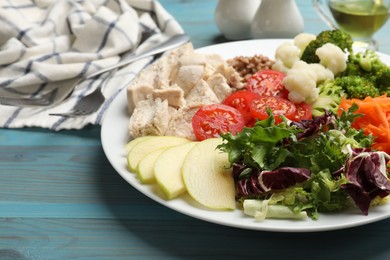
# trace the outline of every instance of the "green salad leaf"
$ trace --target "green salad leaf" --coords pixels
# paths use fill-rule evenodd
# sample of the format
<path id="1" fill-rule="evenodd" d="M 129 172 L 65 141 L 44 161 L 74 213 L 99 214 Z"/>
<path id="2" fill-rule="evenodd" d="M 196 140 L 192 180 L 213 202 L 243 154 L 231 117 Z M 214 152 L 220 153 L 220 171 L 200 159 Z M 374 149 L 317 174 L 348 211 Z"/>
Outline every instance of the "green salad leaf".
<path id="1" fill-rule="evenodd" d="M 352 122 L 358 115 L 352 113 L 357 109 L 353 105 L 350 110 L 342 112 L 340 116 L 327 112 L 316 118 L 298 123 L 285 120 L 276 125 L 271 113 L 268 119 L 257 122 L 253 128 L 244 128 L 242 132 L 233 135 L 229 133 L 222 136 L 224 142 L 217 148 L 228 153 L 230 162 L 233 166 L 238 194 L 237 197 L 242 201 L 249 199 L 257 199 L 269 205 L 281 205 L 289 208 L 294 214 L 307 213 L 312 219 L 317 219 L 319 212 L 337 211 L 349 206 L 351 202 L 345 189 L 341 189 L 348 181 L 344 174 L 345 165 L 350 155 L 349 151 L 353 148 L 368 148 L 372 142 L 372 137 L 364 135 L 363 130 L 357 130 L 351 127 Z M 291 187 L 273 190 L 270 183 L 284 182 Z M 303 172 L 299 178 L 294 177 L 298 172 Z M 304 176 L 307 171 L 311 172 L 305 180 Z M 263 212 L 258 216 L 266 214 Z"/>

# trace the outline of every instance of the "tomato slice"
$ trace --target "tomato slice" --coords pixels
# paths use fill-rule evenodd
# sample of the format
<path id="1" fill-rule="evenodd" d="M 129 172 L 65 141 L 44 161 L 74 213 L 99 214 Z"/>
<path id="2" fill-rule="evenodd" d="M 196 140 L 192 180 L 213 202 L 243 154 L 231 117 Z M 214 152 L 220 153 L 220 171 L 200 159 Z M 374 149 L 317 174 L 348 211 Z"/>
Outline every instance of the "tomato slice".
<path id="1" fill-rule="evenodd" d="M 254 120 L 250 111 L 250 105 L 253 99 L 256 98 L 260 97 L 258 94 L 247 90 L 241 90 L 233 93 L 226 98 L 222 103 L 229 106 L 233 107 L 240 111 L 244 118 L 246 124 L 252 121 Z"/>
<path id="2" fill-rule="evenodd" d="M 242 130 L 245 125 L 244 117 L 238 110 L 232 107 L 222 104 L 213 104 L 209 105 L 206 105 L 200 108 L 194 115 L 192 119 L 192 125 L 194 133 L 197 139 L 201 141 L 210 138 L 219 137 L 220 134 L 230 132 L 234 134 Z"/>
<path id="3" fill-rule="evenodd" d="M 253 75 L 248 79 L 246 84 L 246 88 L 250 91 L 257 93 L 262 96 L 279 96 L 286 99 L 288 95 L 288 91 L 283 84 L 283 80 L 285 76 L 282 72 L 273 70 L 264 70 L 258 72 Z"/>
<path id="4" fill-rule="evenodd" d="M 312 108 L 309 104 L 302 102 L 303 103 L 295 104 L 296 108 L 296 112 L 294 117 L 292 120 L 298 122 L 304 120 L 308 120 L 312 119 Z"/>
<path id="5" fill-rule="evenodd" d="M 268 97 L 265 96 L 255 99 L 251 102 L 250 109 L 252 116 L 258 119 L 263 120 L 268 118 L 267 108 L 271 110 L 275 118 L 275 122 L 280 122 L 283 120 L 278 116 L 282 115 L 291 120 L 294 118 L 296 111 L 296 107 L 294 103 L 286 99 L 274 96 Z"/>

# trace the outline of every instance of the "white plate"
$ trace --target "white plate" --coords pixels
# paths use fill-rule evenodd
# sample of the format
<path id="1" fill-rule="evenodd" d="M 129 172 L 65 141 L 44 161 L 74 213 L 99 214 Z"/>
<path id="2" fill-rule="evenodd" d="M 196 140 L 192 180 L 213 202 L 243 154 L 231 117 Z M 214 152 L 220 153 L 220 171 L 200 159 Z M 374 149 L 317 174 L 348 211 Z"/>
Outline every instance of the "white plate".
<path id="1" fill-rule="evenodd" d="M 150 198 L 178 212 L 206 221 L 223 225 L 247 229 L 269 231 L 294 232 L 308 232 L 340 229 L 372 223 L 390 217 L 390 204 L 385 205 L 372 208 L 367 216 L 362 215 L 358 210 L 333 214 L 320 214 L 319 219 L 316 221 L 310 219 L 302 221 L 268 219 L 262 222 L 258 222 L 253 218 L 243 215 L 242 210 L 228 211 L 213 211 L 198 206 L 189 198 L 185 196 L 171 201 L 164 200 L 156 191 L 156 187 L 152 185 L 142 185 L 135 176 L 135 174 L 129 172 L 127 168 L 126 155 L 124 147 L 129 140 L 127 127 L 129 118 L 127 111 L 127 105 L 126 92 L 124 89 L 114 101 L 106 113 L 105 118 L 102 124 L 101 135 L 102 145 L 105 153 L 108 159 L 117 172 L 132 186 Z M 246 55 L 263 54 L 273 59 L 276 47 L 287 40 L 252 40 L 250 41 L 243 41 L 220 44 L 202 48 L 197 50 L 198 52 L 209 53 L 217 53 L 226 58 L 231 58 L 238 55 Z M 386 63 L 390 63 L 390 56 L 381 54 L 381 56 Z"/>

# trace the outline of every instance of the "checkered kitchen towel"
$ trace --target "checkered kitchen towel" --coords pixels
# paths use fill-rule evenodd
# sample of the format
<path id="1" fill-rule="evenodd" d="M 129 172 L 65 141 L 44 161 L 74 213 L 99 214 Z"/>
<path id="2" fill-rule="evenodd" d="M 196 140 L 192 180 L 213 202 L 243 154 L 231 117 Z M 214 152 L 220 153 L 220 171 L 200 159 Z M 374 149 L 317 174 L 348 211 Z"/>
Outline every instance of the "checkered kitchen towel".
<path id="1" fill-rule="evenodd" d="M 119 62 L 124 57 L 138 48 L 148 48 L 159 42 L 183 31 L 179 24 L 157 1 L 149 0 L 5 0 L 0 2 L 0 96 L 13 97 L 30 97 L 55 90 L 55 99 L 59 100 L 70 92 L 72 86 L 81 75 L 88 74 Z M 78 85 L 70 97 L 49 107 L 16 107 L 0 105 L 0 128 L 41 127 L 55 130 L 66 129 L 79 129 L 88 124 L 100 124 L 104 112 L 120 90 L 127 86 L 139 71 L 152 62 L 152 58 L 145 58 L 116 71 L 113 75 L 109 73 L 102 74 L 97 80 L 87 80 Z M 49 116 L 49 113 L 65 112 L 71 109 L 81 97 L 93 91 L 107 76 L 111 76 L 103 90 L 106 100 L 99 111 L 89 116 L 74 118 L 68 118 Z"/>

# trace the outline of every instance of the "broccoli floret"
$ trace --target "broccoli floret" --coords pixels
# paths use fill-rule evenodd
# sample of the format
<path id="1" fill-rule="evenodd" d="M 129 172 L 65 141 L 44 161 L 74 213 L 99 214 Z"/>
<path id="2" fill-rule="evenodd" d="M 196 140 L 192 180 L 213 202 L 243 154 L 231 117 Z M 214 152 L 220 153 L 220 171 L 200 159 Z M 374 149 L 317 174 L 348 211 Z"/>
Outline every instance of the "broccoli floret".
<path id="1" fill-rule="evenodd" d="M 343 77 L 335 78 L 335 84 L 341 87 L 345 93 L 347 98 L 352 98 L 363 99 L 367 97 L 368 96 L 375 97 L 379 96 L 380 92 L 379 91 L 371 81 L 365 78 L 358 76 L 345 76 Z"/>
<path id="2" fill-rule="evenodd" d="M 336 113 L 340 102 L 343 96 L 348 98 L 352 98 L 363 99 L 368 96 L 375 97 L 379 96 L 380 92 L 379 91 L 372 82 L 362 77 L 356 76 L 346 76 L 342 77 L 338 77 L 334 79 L 328 79 L 319 83 L 317 87 L 319 91 L 319 95 L 317 100 L 312 104 L 312 110 L 313 116 L 318 116 L 322 115 L 326 111 L 331 111 Z"/>
<path id="3" fill-rule="evenodd" d="M 368 50 L 367 48 L 367 50 L 363 52 L 351 53 L 349 57 L 353 62 L 358 63 L 361 68 L 365 71 L 369 72 L 373 70 L 374 68 L 378 69 L 384 65 L 381 61 L 379 57 L 373 50 Z"/>
<path id="4" fill-rule="evenodd" d="M 357 76 L 362 77 L 373 83 L 378 90 L 380 94 L 390 93 L 389 89 L 390 85 L 390 67 L 382 61 L 379 56 L 375 51 L 371 50 L 367 50 L 363 52 L 354 53 L 350 53 L 347 64 L 347 68 L 342 74 L 342 76 Z"/>
<path id="5" fill-rule="evenodd" d="M 367 72 L 363 70 L 359 64 L 360 63 L 351 62 L 351 59 L 349 59 L 347 63 L 347 67 L 346 70 L 339 75 L 337 76 L 358 76 L 366 78 L 370 78 L 368 77 L 370 76 L 366 77 L 368 74 Z"/>
<path id="6" fill-rule="evenodd" d="M 365 76 L 364 73 L 367 73 L 372 74 L 384 69 L 386 69 L 389 67 L 384 63 L 382 62 L 378 54 L 373 50 L 367 49 L 367 50 L 360 52 L 355 53 L 351 52 L 348 57 L 348 63 L 356 67 L 357 71 L 354 72 L 356 73 L 360 73 L 364 74 L 358 76 Z"/>
<path id="7" fill-rule="evenodd" d="M 327 43 L 331 43 L 337 46 L 345 52 L 352 52 L 352 47 L 353 41 L 350 35 L 338 29 L 334 30 L 326 30 L 317 35 L 316 39 L 310 42 L 307 46 L 303 52 L 300 59 L 308 63 L 319 63 L 319 57 L 315 53 L 317 49 Z"/>
<path id="8" fill-rule="evenodd" d="M 390 86 L 387 86 L 389 87 L 385 87 L 380 89 L 379 90 L 380 95 L 388 95 L 386 96 L 390 97 Z"/>
<path id="9" fill-rule="evenodd" d="M 335 81 L 336 80 L 328 79 L 323 81 L 317 86 L 319 90 L 319 94 L 318 98 L 312 105 L 312 112 L 313 116 L 319 116 L 323 115 L 327 111 L 331 111 L 336 113 L 339 105 L 344 94 L 342 87 L 338 85 Z"/>
<path id="10" fill-rule="evenodd" d="M 375 82 L 374 82 L 377 88 L 378 88 L 381 95 L 387 93 L 389 97 L 390 91 L 390 67 L 385 65 L 380 68 L 377 69 L 372 77 L 371 76 L 371 80 L 375 80 Z"/>

